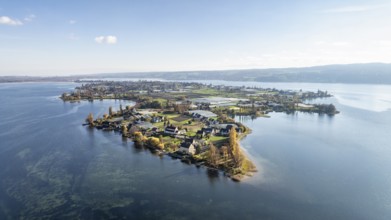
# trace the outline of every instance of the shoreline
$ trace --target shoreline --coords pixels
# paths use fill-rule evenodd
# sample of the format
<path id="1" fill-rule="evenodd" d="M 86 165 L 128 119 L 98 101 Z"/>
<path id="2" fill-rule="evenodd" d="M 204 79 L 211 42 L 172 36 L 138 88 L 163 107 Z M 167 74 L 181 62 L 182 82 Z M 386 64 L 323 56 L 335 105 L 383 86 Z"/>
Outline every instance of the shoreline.
<path id="1" fill-rule="evenodd" d="M 152 134 L 142 133 L 138 131 L 130 135 L 123 125 L 122 130 L 118 130 L 118 126 L 115 128 L 102 127 L 102 124 L 106 123 L 111 120 L 121 124 L 125 121 L 123 115 L 109 116 L 105 119 L 97 119 L 93 121 L 87 118 L 87 122 L 82 124 L 84 126 L 88 126 L 94 129 L 101 129 L 104 131 L 116 131 L 122 134 L 122 138 L 131 139 L 137 148 L 149 149 L 152 153 L 156 153 L 159 155 L 167 155 L 174 159 L 180 159 L 183 163 L 196 165 L 198 167 L 203 166 L 208 170 L 217 170 L 223 172 L 224 176 L 228 177 L 237 182 L 241 181 L 246 177 L 252 177 L 251 173 L 257 172 L 256 166 L 244 152 L 241 146 L 240 142 L 248 135 L 252 133 L 252 130 L 248 127 L 232 119 L 227 126 L 232 126 L 231 130 L 236 130 L 233 126 L 241 125 L 244 129 L 244 132 L 236 135 L 237 139 L 236 144 L 238 148 L 240 160 L 242 162 L 232 164 L 232 158 L 228 160 L 226 158 L 224 162 L 219 152 L 219 161 L 214 166 L 207 154 L 209 149 L 210 145 L 207 145 L 208 148 L 199 154 L 192 154 L 186 153 L 176 150 L 167 149 L 164 144 L 169 144 L 177 138 L 177 136 L 165 135 L 164 138 L 168 138 L 168 142 L 163 143 L 163 141 L 159 144 L 154 144 L 149 141 L 155 139 L 156 141 L 158 135 Z M 136 103 L 133 107 L 127 109 L 127 111 L 131 111 L 135 114 L 147 115 L 151 113 L 155 114 L 160 111 L 149 109 L 135 110 L 134 106 L 138 106 L 140 103 Z M 224 139 L 224 146 L 229 144 L 227 139 Z M 246 163 L 246 169 L 242 169 L 242 163 Z M 164 137 L 160 134 L 160 140 Z M 213 144 L 212 140 L 209 144 Z M 203 123 L 201 127 L 205 126 Z M 201 158 L 197 156 L 202 155 Z M 219 150 L 221 150 L 221 145 Z"/>
<path id="2" fill-rule="evenodd" d="M 219 170 L 235 181 L 240 181 L 253 173 L 257 172 L 257 168 L 242 148 L 240 142 L 253 131 L 241 122 L 235 120 L 235 116 L 248 116 L 252 118 L 263 117 L 271 117 L 266 113 L 273 112 L 283 112 L 288 113 L 296 111 L 310 112 L 333 115 L 339 113 L 332 104 L 320 104 L 306 105 L 303 101 L 316 98 L 330 97 L 327 91 L 307 92 L 287 90 L 268 89 L 242 86 L 238 87 L 187 82 L 137 81 L 118 82 L 114 81 L 100 81 L 87 83 L 76 87 L 73 93 L 64 93 L 59 97 L 65 102 L 77 102 L 83 100 L 89 101 L 110 99 L 111 100 L 124 100 L 136 102 L 134 106 L 121 106 L 115 110 L 111 107 L 103 117 L 94 119 L 92 112 L 88 115 L 85 125 L 105 131 L 118 131 L 125 138 L 131 138 L 137 147 L 149 148 L 154 152 L 165 154 L 189 164 L 203 165 L 209 170 Z"/>

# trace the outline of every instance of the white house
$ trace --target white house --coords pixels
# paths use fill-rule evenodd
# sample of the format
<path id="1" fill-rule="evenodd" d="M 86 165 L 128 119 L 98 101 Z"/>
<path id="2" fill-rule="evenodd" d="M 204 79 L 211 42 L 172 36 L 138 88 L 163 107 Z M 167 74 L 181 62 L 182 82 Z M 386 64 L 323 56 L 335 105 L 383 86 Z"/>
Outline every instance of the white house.
<path id="1" fill-rule="evenodd" d="M 174 135 L 179 134 L 179 131 L 177 127 L 173 126 L 167 126 L 164 131 L 165 134 Z"/>
<path id="2" fill-rule="evenodd" d="M 181 144 L 179 150 L 180 151 L 184 153 L 190 154 L 193 155 L 196 153 L 196 150 L 193 144 L 189 142 L 184 142 L 182 143 Z"/>

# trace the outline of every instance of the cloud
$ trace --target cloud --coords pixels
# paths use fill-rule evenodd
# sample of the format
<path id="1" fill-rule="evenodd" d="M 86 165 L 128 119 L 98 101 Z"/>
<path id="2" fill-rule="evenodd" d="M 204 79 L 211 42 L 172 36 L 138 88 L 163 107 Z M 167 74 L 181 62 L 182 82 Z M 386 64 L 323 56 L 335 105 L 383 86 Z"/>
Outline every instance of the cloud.
<path id="1" fill-rule="evenodd" d="M 20 21 L 16 19 L 13 19 L 7 16 L 0 16 L 0 24 L 6 25 L 15 26 L 23 25 L 24 24 Z"/>
<path id="2" fill-rule="evenodd" d="M 108 35 L 110 36 L 99 36 L 95 38 L 95 42 L 99 43 L 100 44 L 106 43 L 107 44 L 116 44 L 117 42 L 117 37 L 115 36 Z"/>
<path id="3" fill-rule="evenodd" d="M 103 36 L 99 36 L 95 38 L 95 41 L 98 43 L 104 43 L 105 39 L 105 37 Z"/>
<path id="4" fill-rule="evenodd" d="M 106 38 L 106 42 L 109 44 L 116 44 L 117 42 L 117 37 L 115 36 L 107 36 Z"/>
<path id="5" fill-rule="evenodd" d="M 23 21 L 29 22 L 33 21 L 34 17 L 35 18 L 37 17 L 33 14 L 31 14 L 23 19 L 25 20 Z"/>
<path id="6" fill-rule="evenodd" d="M 69 20 L 69 24 L 71 24 L 72 25 L 77 23 L 77 21 L 75 20 Z"/>
<path id="7" fill-rule="evenodd" d="M 336 8 L 328 9 L 323 11 L 323 13 L 348 13 L 359 12 L 363 12 L 377 9 L 387 6 L 383 4 L 384 5 L 364 5 L 348 6 Z"/>

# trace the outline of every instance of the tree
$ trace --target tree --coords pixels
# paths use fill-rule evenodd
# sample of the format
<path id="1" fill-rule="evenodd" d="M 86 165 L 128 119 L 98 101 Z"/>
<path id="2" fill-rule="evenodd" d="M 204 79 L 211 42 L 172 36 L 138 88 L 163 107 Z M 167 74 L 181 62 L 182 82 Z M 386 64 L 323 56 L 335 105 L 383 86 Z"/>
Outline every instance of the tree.
<path id="1" fill-rule="evenodd" d="M 128 132 L 127 126 L 126 125 L 122 125 L 122 136 L 125 137 L 127 136 Z"/>
<path id="2" fill-rule="evenodd" d="M 162 143 L 159 144 L 155 147 L 161 150 L 163 150 L 165 145 Z"/>
<path id="3" fill-rule="evenodd" d="M 336 108 L 333 104 L 329 104 L 326 109 L 327 114 L 335 114 L 336 112 Z"/>
<path id="4" fill-rule="evenodd" d="M 121 117 L 124 113 L 123 108 L 121 103 L 120 105 L 120 111 Z"/>
<path id="5" fill-rule="evenodd" d="M 237 133 L 235 128 L 233 127 L 232 127 L 229 134 L 229 148 L 231 155 L 232 153 L 233 158 L 237 164 L 239 161 L 239 156 L 240 156 L 238 143 L 237 142 Z"/>
<path id="6" fill-rule="evenodd" d="M 222 146 L 220 150 L 221 150 L 223 157 L 224 160 L 227 160 L 228 158 L 228 150 L 227 146 Z"/>
<path id="7" fill-rule="evenodd" d="M 140 132 L 134 132 L 134 141 L 136 146 L 138 147 L 142 147 L 144 144 L 144 139 L 145 139 L 142 133 Z"/>
<path id="8" fill-rule="evenodd" d="M 156 100 L 154 100 L 153 102 L 152 100 L 151 107 L 152 108 L 162 108 L 162 106 L 160 102 Z"/>
<path id="9" fill-rule="evenodd" d="M 87 118 L 86 117 L 86 122 L 88 122 L 90 126 L 93 126 L 94 124 L 94 120 L 92 112 L 91 114 L 90 112 Z"/>
<path id="10" fill-rule="evenodd" d="M 158 148 L 160 146 L 157 146 L 161 143 L 160 142 L 159 138 L 153 137 L 149 137 L 148 140 L 148 145 L 152 147 Z M 163 146 L 164 148 L 164 145 Z"/>
<path id="11" fill-rule="evenodd" d="M 109 108 L 109 116 L 112 117 L 113 115 L 113 110 L 111 105 Z"/>
<path id="12" fill-rule="evenodd" d="M 133 135 L 131 136 L 135 135 L 136 132 L 139 132 L 139 128 L 138 130 L 137 126 L 131 126 L 131 128 L 129 130 L 130 135 Z"/>
<path id="13" fill-rule="evenodd" d="M 337 111 L 334 105 L 332 104 L 326 105 L 328 104 L 319 104 L 314 106 L 317 107 L 318 111 L 318 113 L 325 113 L 331 115 L 336 114 L 337 112 Z"/>
<path id="14" fill-rule="evenodd" d="M 159 135 L 159 139 L 160 143 L 161 143 L 165 142 L 163 140 L 163 136 L 161 135 Z"/>
<path id="15" fill-rule="evenodd" d="M 168 143 L 165 143 L 166 148 L 171 150 L 172 151 L 176 151 L 178 147 L 175 143 L 170 142 L 166 142 Z"/>
<path id="16" fill-rule="evenodd" d="M 217 167 L 218 163 L 220 157 L 218 149 L 211 143 L 210 146 L 208 156 L 208 161 L 211 166 L 216 167 Z"/>
<path id="17" fill-rule="evenodd" d="M 171 103 L 169 99 L 166 99 L 166 108 L 169 108 L 171 105 Z"/>

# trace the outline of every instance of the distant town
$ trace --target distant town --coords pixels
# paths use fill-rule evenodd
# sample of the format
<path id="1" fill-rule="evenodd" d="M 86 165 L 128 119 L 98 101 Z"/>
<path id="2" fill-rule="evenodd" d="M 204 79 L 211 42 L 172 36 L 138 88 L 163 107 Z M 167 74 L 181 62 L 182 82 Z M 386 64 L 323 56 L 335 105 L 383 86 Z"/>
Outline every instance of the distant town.
<path id="1" fill-rule="evenodd" d="M 185 163 L 194 164 L 198 167 L 205 166 L 211 174 L 217 175 L 220 171 L 237 182 L 257 171 L 256 167 L 246 156 L 240 147 L 239 141 L 252 131 L 242 123 L 235 120 L 235 116 L 262 117 L 268 117 L 269 112 L 279 112 L 292 113 L 296 111 L 332 115 L 339 113 L 333 104 L 309 104 L 305 102 L 311 99 L 331 97 L 327 91 L 308 92 L 259 88 L 255 87 L 214 85 L 190 82 L 136 81 L 78 81 L 83 84 L 71 92 L 62 94 L 61 99 L 65 101 L 74 102 L 85 100 L 93 102 L 108 99 L 132 100 L 136 104 L 132 106 L 124 106 L 110 107 L 107 114 L 95 118 L 91 112 L 88 116 L 84 125 L 105 131 L 115 131 L 121 134 L 124 138 L 133 140 L 136 147 L 149 149 L 153 152 L 162 155 L 168 155 Z"/>

